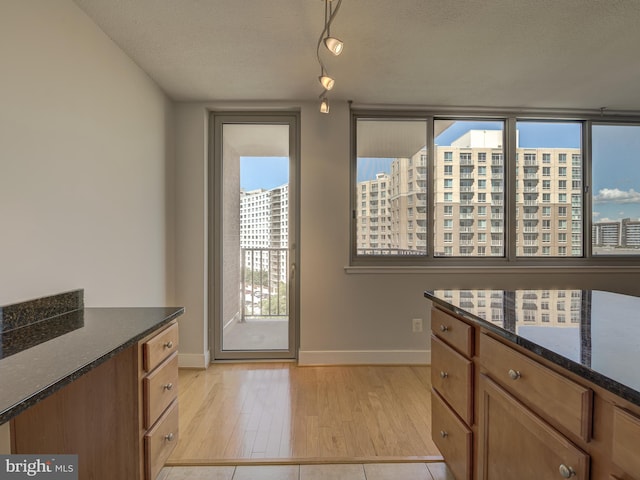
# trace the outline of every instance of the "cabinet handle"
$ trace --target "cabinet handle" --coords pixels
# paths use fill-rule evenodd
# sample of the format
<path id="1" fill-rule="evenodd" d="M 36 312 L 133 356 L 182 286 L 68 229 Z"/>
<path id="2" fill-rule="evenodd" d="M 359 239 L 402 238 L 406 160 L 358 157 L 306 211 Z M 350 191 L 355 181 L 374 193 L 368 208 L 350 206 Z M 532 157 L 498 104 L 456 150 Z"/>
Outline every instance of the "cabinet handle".
<path id="1" fill-rule="evenodd" d="M 447 432 L 443 430 L 440 431 L 440 435 L 442 438 L 446 438 L 448 436 L 448 432 Z"/>
<path id="2" fill-rule="evenodd" d="M 522 377 L 520 372 L 516 370 L 510 369 L 508 372 L 509 377 L 513 380 L 517 380 Z"/>
<path id="3" fill-rule="evenodd" d="M 165 343 L 164 342 L 163 346 L 168 349 L 174 348 L 173 347 L 173 342 L 171 341 L 169 341 Z"/>
<path id="4" fill-rule="evenodd" d="M 440 376 L 442 379 L 446 379 L 448 377 L 448 373 L 443 371 L 440 372 Z"/>
<path id="5" fill-rule="evenodd" d="M 170 442 L 174 440 L 174 434 L 172 433 L 170 433 L 166 435 L 165 434 L 164 439 L 169 442 Z"/>
<path id="6" fill-rule="evenodd" d="M 173 388 L 173 384 L 171 383 L 167 383 L 169 384 L 163 385 L 163 388 L 168 391 L 172 390 Z"/>
<path id="7" fill-rule="evenodd" d="M 440 330 L 443 332 L 447 332 L 449 329 L 449 327 L 442 324 L 440 326 Z"/>
<path id="8" fill-rule="evenodd" d="M 576 475 L 575 471 L 572 467 L 561 464 L 559 468 L 560 475 L 564 478 L 570 478 Z"/>

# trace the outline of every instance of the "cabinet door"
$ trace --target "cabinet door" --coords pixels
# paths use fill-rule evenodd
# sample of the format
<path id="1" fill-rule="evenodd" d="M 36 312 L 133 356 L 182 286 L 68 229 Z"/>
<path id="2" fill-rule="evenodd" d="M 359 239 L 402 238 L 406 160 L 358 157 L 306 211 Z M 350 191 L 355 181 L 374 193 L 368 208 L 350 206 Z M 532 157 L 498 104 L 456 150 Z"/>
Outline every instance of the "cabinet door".
<path id="1" fill-rule="evenodd" d="M 478 479 L 483 480 L 507 479 L 530 480 L 571 478 L 575 480 L 589 480 L 589 456 L 577 447 L 486 376 L 480 375 L 480 407 L 478 469 Z"/>
<path id="2" fill-rule="evenodd" d="M 470 480 L 472 472 L 472 432 L 456 415 L 448 406 L 436 391 L 432 389 L 432 439 L 442 454 L 447 465 L 457 480 Z"/>

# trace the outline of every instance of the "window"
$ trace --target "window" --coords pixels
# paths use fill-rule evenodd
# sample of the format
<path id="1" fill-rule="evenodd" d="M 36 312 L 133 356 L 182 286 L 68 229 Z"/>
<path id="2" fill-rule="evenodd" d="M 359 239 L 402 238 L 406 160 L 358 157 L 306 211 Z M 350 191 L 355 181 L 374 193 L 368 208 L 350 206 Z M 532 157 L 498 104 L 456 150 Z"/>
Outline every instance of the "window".
<path id="1" fill-rule="evenodd" d="M 357 187 L 359 191 L 366 195 L 369 206 L 368 210 L 363 209 L 356 223 L 356 238 L 360 238 L 363 227 L 371 220 L 375 219 L 378 226 L 388 232 L 384 239 L 378 239 L 375 244 L 359 241 L 356 246 L 356 255 L 371 256 L 407 256 L 426 255 L 427 237 L 427 169 L 428 153 L 426 149 L 426 122 L 420 119 L 386 120 L 367 118 L 357 120 L 356 130 L 358 141 L 362 147 L 358 149 L 355 166 Z M 412 132 L 414 137 L 422 135 L 423 139 L 412 154 L 407 156 L 403 141 L 406 132 Z M 380 137 L 379 128 L 386 132 L 384 156 L 366 146 Z M 382 189 L 390 202 L 385 202 L 385 208 L 381 210 Z M 412 222 L 414 232 L 411 236 L 407 234 L 409 222 Z"/>
<path id="2" fill-rule="evenodd" d="M 640 151 L 640 123 L 608 123 L 608 117 L 570 121 L 517 118 L 507 115 L 499 119 L 492 111 L 492 119 L 442 117 L 403 112 L 404 117 L 394 118 L 378 113 L 356 113 L 352 115 L 355 139 L 352 194 L 353 240 L 351 254 L 352 264 L 398 264 L 419 265 L 474 264 L 468 257 L 484 257 L 476 263 L 487 265 L 501 261 L 489 257 L 502 257 L 502 264 L 533 264 L 531 257 L 545 257 L 549 265 L 554 257 L 572 257 L 589 261 L 593 257 L 640 256 L 640 169 L 634 165 L 634 152 Z M 517 141 L 507 147 L 504 141 L 510 137 Z M 375 249 L 369 242 L 378 233 Z M 465 257 L 455 261 L 437 257 Z M 583 153 L 583 142 L 589 149 Z"/>
<path id="3" fill-rule="evenodd" d="M 453 187 L 453 192 L 440 192 L 438 187 L 448 190 L 447 183 L 442 184 L 436 176 L 436 190 L 433 194 L 435 205 L 434 256 L 477 256 L 482 254 L 477 248 L 479 241 L 477 231 L 483 228 L 481 221 L 477 217 L 481 216 L 480 207 L 484 207 L 482 215 L 486 216 L 489 191 L 491 196 L 489 201 L 502 211 L 504 203 L 504 193 L 501 163 L 504 155 L 502 147 L 503 141 L 503 122 L 499 121 L 482 122 L 483 126 L 482 130 L 475 128 L 478 122 L 468 121 L 435 120 L 434 125 L 435 132 L 441 132 L 435 139 L 434 162 L 435 172 L 440 172 L 439 161 L 445 161 L 446 155 L 441 156 L 440 151 L 451 153 L 452 163 L 458 163 L 459 174 L 459 184 Z M 444 248 L 444 232 L 439 229 L 440 224 L 437 219 L 444 206 L 440 202 L 459 204 L 460 211 L 459 237 L 456 241 L 460 247 L 447 254 Z M 487 163 L 490 151 L 492 161 L 491 180 L 490 186 L 485 178 L 477 178 L 482 167 L 483 176 L 486 176 L 486 165 L 476 165 L 476 163 Z M 499 162 L 497 173 L 493 169 L 494 161 Z M 505 233 L 500 233 L 500 238 L 503 239 Z"/>
<path id="4" fill-rule="evenodd" d="M 640 256 L 640 172 L 637 155 L 640 150 L 640 125 L 594 125 L 592 131 L 592 166 L 593 186 L 591 190 L 592 200 L 592 208 L 591 243 L 593 256 L 606 256 L 615 255 Z"/>

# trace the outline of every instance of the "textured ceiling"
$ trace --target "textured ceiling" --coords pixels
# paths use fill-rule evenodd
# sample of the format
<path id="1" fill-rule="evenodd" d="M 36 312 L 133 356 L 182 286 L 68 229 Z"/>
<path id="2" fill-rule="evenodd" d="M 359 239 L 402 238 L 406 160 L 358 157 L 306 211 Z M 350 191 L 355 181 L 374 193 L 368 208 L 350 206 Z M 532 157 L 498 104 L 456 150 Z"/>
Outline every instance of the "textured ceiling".
<path id="1" fill-rule="evenodd" d="M 546 108 L 602 108 L 640 111 L 640 27 L 640 0 L 344 0 L 331 33 L 345 41 L 345 51 L 337 58 L 322 51 L 329 73 L 337 79 L 329 98 L 372 104 Z M 316 100 L 322 89 L 317 80 L 316 44 L 323 25 L 324 2 L 315 0 L 75 0 L 79 6 L 174 99 L 206 101 L 234 100 Z"/>

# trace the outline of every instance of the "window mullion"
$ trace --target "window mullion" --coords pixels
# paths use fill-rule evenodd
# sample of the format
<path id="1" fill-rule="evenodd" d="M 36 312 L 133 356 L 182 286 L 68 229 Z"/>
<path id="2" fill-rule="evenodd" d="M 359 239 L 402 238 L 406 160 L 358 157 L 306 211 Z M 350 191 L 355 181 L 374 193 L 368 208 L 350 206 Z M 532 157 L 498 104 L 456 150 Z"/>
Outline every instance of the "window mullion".
<path id="1" fill-rule="evenodd" d="M 583 254 L 585 258 L 592 259 L 592 194 L 591 190 L 592 180 L 592 138 L 591 134 L 592 130 L 592 121 L 588 120 L 582 124 L 582 152 L 583 150 L 582 163 L 583 199 L 582 203 L 583 213 L 582 211 L 583 227 Z"/>
<path id="2" fill-rule="evenodd" d="M 436 193 L 435 176 L 435 152 L 434 129 L 434 118 L 431 116 L 426 118 L 427 126 L 427 194 L 427 205 L 428 219 L 427 223 L 428 227 L 427 232 L 427 255 L 429 259 L 434 259 L 435 243 L 435 209 L 436 201 L 435 197 Z"/>
<path id="3" fill-rule="evenodd" d="M 505 122 L 505 200 L 505 258 L 509 261 L 515 261 L 517 252 L 516 247 L 517 232 L 516 227 L 516 160 L 517 140 L 516 117 L 508 117 Z"/>

